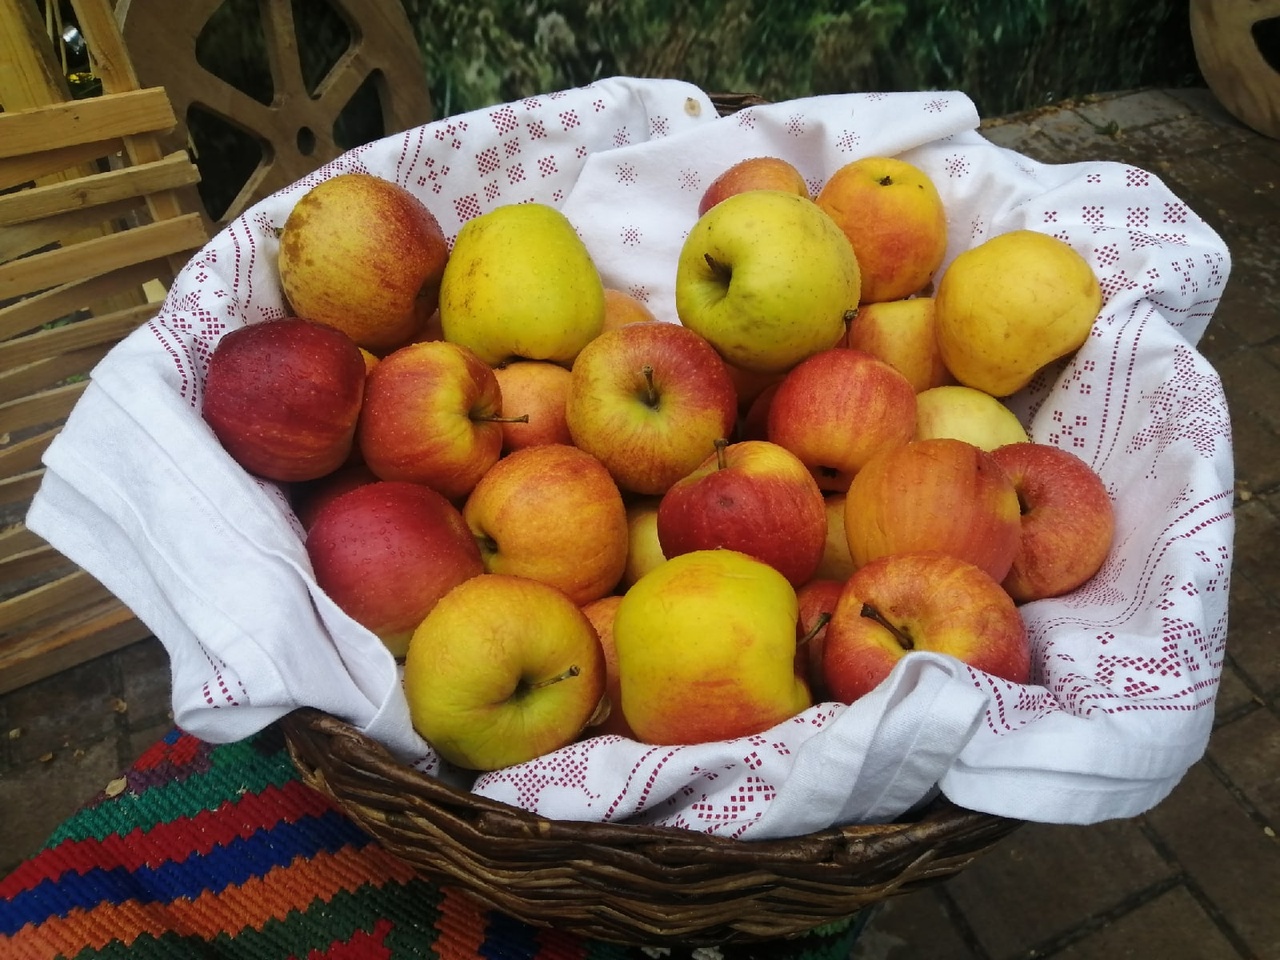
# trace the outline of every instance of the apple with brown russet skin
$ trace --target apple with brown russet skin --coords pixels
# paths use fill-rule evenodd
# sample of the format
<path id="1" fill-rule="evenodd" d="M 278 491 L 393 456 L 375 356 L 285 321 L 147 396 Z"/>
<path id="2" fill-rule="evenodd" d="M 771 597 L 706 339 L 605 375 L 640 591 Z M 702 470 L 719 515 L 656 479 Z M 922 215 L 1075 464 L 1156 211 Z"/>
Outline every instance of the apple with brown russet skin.
<path id="1" fill-rule="evenodd" d="M 1017 603 L 1064 595 L 1082 585 L 1100 569 L 1111 549 L 1115 528 L 1114 507 L 1102 478 L 1082 459 L 1066 450 L 1044 443 L 1031 442 L 1010 444 L 992 450 L 992 458 L 1006 471 L 1017 493 L 1021 509 L 1019 545 L 1003 587 Z"/>
<path id="2" fill-rule="evenodd" d="M 736 420 L 737 396 L 719 354 L 701 337 L 685 327 L 669 323 L 635 323 L 602 333 L 584 347 L 574 361 L 565 417 L 575 445 L 600 459 L 623 490 L 642 495 L 660 495 L 704 460 L 716 439 L 730 435 Z"/>
<path id="3" fill-rule="evenodd" d="M 470 770 L 493 770 L 533 759 L 572 743 L 595 716 L 605 691 L 604 653 L 588 617 L 557 588 L 527 578 L 485 573 L 459 585 L 442 598 L 414 632 L 405 662 L 404 688 L 414 729 L 447 761 Z"/>
<path id="4" fill-rule="evenodd" d="M 827 629 L 845 585 L 846 579 L 814 578 L 796 590 L 799 612 L 797 627 L 798 641 L 797 649 L 799 669 L 806 676 L 815 701 L 826 701 L 829 697 L 822 668 L 823 648 Z"/>
<path id="5" fill-rule="evenodd" d="M 412 633 L 441 597 L 460 583 L 484 572 L 478 547 L 459 511 L 440 494 L 423 485 L 397 481 L 379 481 L 359 486 L 332 499 L 318 510 L 306 537 L 306 547 L 318 585 L 349 616 L 378 636 L 396 657 L 404 656 Z"/>
<path id="6" fill-rule="evenodd" d="M 947 220 L 943 202 L 931 178 L 919 167 L 895 157 L 863 157 L 836 170 L 820 190 L 814 201 L 839 225 L 851 242 L 862 273 L 862 303 L 902 299 L 922 291 L 929 283 L 945 258 L 947 246 Z"/>
<path id="7" fill-rule="evenodd" d="M 620 491 L 604 466 L 595 457 L 573 446 L 549 443 L 512 452 L 494 464 L 476 485 L 464 504 L 463 515 L 477 541 L 487 572 L 525 576 L 555 586 L 580 606 L 610 593 L 620 581 L 627 561 L 628 533 L 626 510 Z"/>
<path id="8" fill-rule="evenodd" d="M 949 655 L 977 669 L 1017 684 L 1030 681 L 1030 649 L 1025 625 L 1013 601 L 996 580 L 976 566 L 942 553 L 900 553 L 878 558 L 858 570 L 844 586 L 824 638 L 822 663 L 826 691 L 832 699 L 849 704 L 866 695 L 887 677 L 896 663 L 916 650 Z"/>
<path id="9" fill-rule="evenodd" d="M 565 416 L 565 407 L 571 374 L 567 368 L 547 361 L 519 360 L 498 366 L 493 370 L 501 391 L 502 407 L 505 414 L 527 416 L 527 420 L 513 419 L 502 424 L 504 453 L 530 446 L 552 443 L 572 444 Z"/>
<path id="10" fill-rule="evenodd" d="M 705 214 L 709 209 L 730 196 L 753 189 L 773 189 L 809 198 L 810 194 L 809 187 L 803 176 L 793 164 L 781 158 L 772 156 L 760 156 L 743 159 L 735 163 L 720 174 L 710 183 L 701 196 L 697 210 L 698 216 Z"/>
<path id="11" fill-rule="evenodd" d="M 929 297 L 909 298 L 861 304 L 850 323 L 844 342 L 844 346 L 868 353 L 888 363 L 904 375 L 918 393 L 929 388 L 954 383 L 954 378 L 943 363 L 937 339 L 935 301 Z"/>
<path id="12" fill-rule="evenodd" d="M 454 501 L 464 498 L 502 453 L 503 425 L 501 390 L 493 370 L 467 348 L 444 340 L 412 343 L 384 357 L 367 380 L 357 436 L 364 461 L 380 479 L 424 483 Z"/>
<path id="13" fill-rule="evenodd" d="M 966 441 L 946 437 L 913 441 L 874 456 L 849 485 L 845 505 L 845 530 L 853 562 L 859 567 L 888 554 L 930 551 L 948 554 L 978 566 L 999 583 L 1009 572 L 1020 540 L 1020 513 L 1017 493 L 1008 475 L 991 454 Z"/>
<path id="14" fill-rule="evenodd" d="M 267 479 L 287 482 L 311 480 L 332 472 L 346 461 L 351 452 L 365 386 L 365 363 L 357 346 L 344 332 L 301 318 L 284 318 L 240 327 L 225 334 L 214 348 L 203 388 L 202 415 L 223 448 L 244 470 Z"/>
<path id="15" fill-rule="evenodd" d="M 615 735 L 636 740 L 634 731 L 630 727 L 622 713 L 621 706 L 620 682 L 618 676 L 616 647 L 613 640 L 613 621 L 623 597 L 617 594 L 612 594 L 583 605 L 582 609 L 596 631 L 604 653 L 606 676 L 606 694 L 609 700 L 609 711 L 603 719 L 587 728 L 582 735 L 587 736 Z"/>
<path id="16" fill-rule="evenodd" d="M 877 452 L 904 444 L 913 437 L 916 426 L 916 393 L 904 376 L 888 364 L 860 351 L 835 347 L 802 361 L 783 378 L 770 402 L 767 419 L 767 438 L 793 452 L 812 472 L 823 491 L 843 492 L 863 465 Z"/>
<path id="17" fill-rule="evenodd" d="M 721 548 L 734 549 L 774 567 L 796 588 L 812 577 L 823 554 L 827 527 L 823 495 L 807 467 L 792 452 L 766 441 L 719 442 L 715 452 L 690 473 L 673 484 L 662 498 L 657 513 L 657 531 L 664 555 L 669 558 L 694 551 Z"/>
<path id="18" fill-rule="evenodd" d="M 397 183 L 365 173 L 351 172 L 337 175 L 314 186 L 298 200 L 286 220 L 280 235 L 278 270 L 284 294 L 295 313 L 344 330 L 358 345 L 380 355 L 408 342 L 417 336 L 438 304 L 440 281 L 448 258 L 448 244 L 434 215 L 416 196 Z"/>

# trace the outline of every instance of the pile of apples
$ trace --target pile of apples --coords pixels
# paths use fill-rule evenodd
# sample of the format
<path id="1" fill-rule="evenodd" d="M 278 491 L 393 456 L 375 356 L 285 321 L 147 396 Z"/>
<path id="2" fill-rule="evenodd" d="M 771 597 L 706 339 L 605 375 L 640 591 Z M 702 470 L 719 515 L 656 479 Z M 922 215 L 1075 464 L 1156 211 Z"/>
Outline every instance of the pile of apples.
<path id="1" fill-rule="evenodd" d="M 399 185 L 355 172 L 324 181 L 300 197 L 280 232 L 279 279 L 293 315 L 226 333 L 212 354 L 202 414 L 225 450 L 249 472 L 289 484 L 318 586 L 401 659 L 413 726 L 450 763 L 481 771 L 523 762 L 585 737 L 612 733 L 659 745 L 724 740 L 761 732 L 824 699 L 853 703 L 915 650 L 942 652 L 1011 682 L 1029 682 L 1032 659 L 1019 605 L 1074 590 L 1098 570 L 1112 546 L 1113 506 L 1100 477 L 1073 453 L 1032 441 L 1003 400 L 1084 342 L 1102 303 L 1089 265 L 1063 241 L 1028 230 L 998 235 L 941 266 L 947 249 L 947 211 L 926 173 L 897 157 L 867 157 L 834 170 L 815 196 L 794 166 L 778 157 L 747 157 L 707 186 L 674 270 L 677 323 L 659 321 L 640 300 L 607 286 L 565 215 L 544 203 L 505 204 L 466 222 L 450 248 L 428 207 Z"/>

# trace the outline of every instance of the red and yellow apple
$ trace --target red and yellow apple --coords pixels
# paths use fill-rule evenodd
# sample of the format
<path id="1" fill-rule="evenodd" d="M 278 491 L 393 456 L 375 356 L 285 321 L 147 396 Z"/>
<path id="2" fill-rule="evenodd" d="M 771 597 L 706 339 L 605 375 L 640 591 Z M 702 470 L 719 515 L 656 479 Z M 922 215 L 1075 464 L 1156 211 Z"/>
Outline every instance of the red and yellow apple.
<path id="1" fill-rule="evenodd" d="M 606 677 L 606 695 L 609 701 L 609 710 L 602 720 L 591 725 L 583 732 L 585 736 L 614 735 L 636 740 L 634 732 L 627 723 L 620 706 L 621 696 L 618 676 L 616 648 L 613 639 L 613 621 L 622 600 L 622 595 L 612 594 L 583 605 L 582 609 L 596 631 L 604 654 Z"/>
<path id="2" fill-rule="evenodd" d="M 310 529 L 318 512 L 329 502 L 347 491 L 379 480 L 362 461 L 347 464 L 330 473 L 313 480 L 293 485 L 290 491 L 290 500 L 297 517 L 304 530 Z"/>
<path id="3" fill-rule="evenodd" d="M 858 570 L 844 586 L 824 637 L 822 658 L 825 686 L 832 699 L 849 704 L 866 695 L 884 680 L 901 659 L 918 650 L 948 655 L 991 675 L 1017 683 L 1029 682 L 1030 650 L 1025 625 L 1014 603 L 998 582 L 976 566 L 943 553 L 900 553 L 877 558 Z"/>
<path id="4" fill-rule="evenodd" d="M 654 496 L 632 497 L 627 504 L 628 542 L 628 555 L 622 579 L 623 586 L 630 586 L 646 573 L 666 560 L 657 531 L 657 513 L 662 497 Z"/>
<path id="5" fill-rule="evenodd" d="M 631 294 L 615 288 L 606 287 L 604 291 L 605 303 L 604 323 L 601 332 L 638 322 L 657 322 L 657 318 L 647 305 Z"/>
<path id="6" fill-rule="evenodd" d="M 955 382 L 942 360 L 935 329 L 935 301 L 930 296 L 863 303 L 849 325 L 844 345 L 876 357 L 892 366 L 905 376 L 917 392 Z"/>
<path id="7" fill-rule="evenodd" d="M 834 614 L 839 599 L 846 583 L 845 579 L 814 578 L 798 589 L 797 596 L 799 613 L 797 627 L 799 668 L 806 677 L 815 701 L 824 701 L 829 699 L 822 668 L 824 646 L 827 627 Z"/>
<path id="8" fill-rule="evenodd" d="M 808 198 L 811 194 L 803 176 L 793 164 L 779 157 L 771 156 L 757 156 L 743 159 L 735 163 L 718 175 L 707 187 L 700 198 L 697 212 L 700 217 L 725 198 L 750 190 L 761 189 L 777 190 Z"/>
<path id="9" fill-rule="evenodd" d="M 916 439 L 947 437 L 965 440 L 989 452 L 1005 444 L 1028 442 L 1029 436 L 1014 412 L 1000 400 L 978 389 L 957 384 L 949 384 L 924 390 L 917 394 L 917 418 Z"/>
<path id="10" fill-rule="evenodd" d="M 571 375 L 567 368 L 547 361 L 518 360 L 493 368 L 500 388 L 502 410 L 509 415 L 527 416 L 527 420 L 513 419 L 502 424 L 504 453 L 530 446 L 552 443 L 572 444 L 565 417 L 565 408 Z"/>
<path id="11" fill-rule="evenodd" d="M 841 493 L 829 493 L 824 496 L 824 510 L 826 517 L 826 533 L 823 555 L 813 577 L 823 579 L 846 580 L 856 568 L 851 555 L 845 530 L 845 507 L 846 495 Z"/>

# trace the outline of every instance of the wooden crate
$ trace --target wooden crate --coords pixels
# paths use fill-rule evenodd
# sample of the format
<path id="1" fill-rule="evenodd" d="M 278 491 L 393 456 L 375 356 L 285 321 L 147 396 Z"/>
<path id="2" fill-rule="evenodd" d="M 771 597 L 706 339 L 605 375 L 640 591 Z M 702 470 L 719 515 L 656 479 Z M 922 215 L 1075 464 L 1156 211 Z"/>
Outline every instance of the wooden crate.
<path id="1" fill-rule="evenodd" d="M 73 101 L 31 0 L 0 0 L 0 221 L 0 693 L 9 690 L 148 636 L 146 628 L 99 584 L 25 528 L 22 519 L 42 477 L 41 457 L 86 386 L 90 369 L 119 340 L 155 315 L 159 296 L 180 267 L 209 237 L 200 212 L 183 208 L 178 192 L 199 180 L 197 170 L 184 152 L 163 153 L 159 137 L 177 125 L 173 109 L 163 88 L 139 88 L 107 0 L 72 0 L 104 91 L 101 96 Z"/>

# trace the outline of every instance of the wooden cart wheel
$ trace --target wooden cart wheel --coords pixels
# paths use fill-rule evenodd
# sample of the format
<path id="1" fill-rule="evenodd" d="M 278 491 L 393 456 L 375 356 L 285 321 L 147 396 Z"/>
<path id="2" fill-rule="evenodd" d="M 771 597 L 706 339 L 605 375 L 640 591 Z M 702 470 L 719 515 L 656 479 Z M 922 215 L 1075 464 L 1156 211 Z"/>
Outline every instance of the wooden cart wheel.
<path id="1" fill-rule="evenodd" d="M 421 53 L 400 0 L 327 0 L 349 31 L 352 41 L 312 93 L 306 88 L 298 45 L 306 41 L 295 24 L 291 0 L 258 0 L 273 91 L 272 101 L 267 105 L 206 69 L 196 60 L 197 39 L 225 0 L 117 0 L 116 15 L 137 74 L 144 85 L 165 87 L 180 124 L 173 134 L 179 146 L 187 143 L 189 110 L 196 106 L 254 138 L 262 152 L 261 160 L 225 211 L 215 218 L 204 212 L 212 234 L 256 201 L 292 183 L 342 153 L 333 128 L 344 109 L 366 81 L 371 81 L 377 93 L 384 134 L 399 132 L 432 120 L 432 109 Z"/>
<path id="2" fill-rule="evenodd" d="M 1280 139 L 1280 60 L 1268 57 L 1259 46 L 1261 37 L 1257 27 L 1267 21 L 1278 29 L 1265 35 L 1273 39 L 1280 31 L 1280 0 L 1190 0 L 1190 23 L 1194 49 L 1200 69 L 1210 90 L 1226 109 L 1239 120 L 1264 135 Z"/>

